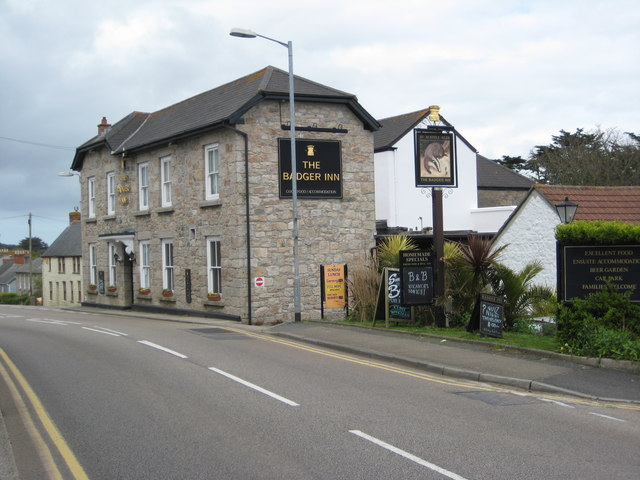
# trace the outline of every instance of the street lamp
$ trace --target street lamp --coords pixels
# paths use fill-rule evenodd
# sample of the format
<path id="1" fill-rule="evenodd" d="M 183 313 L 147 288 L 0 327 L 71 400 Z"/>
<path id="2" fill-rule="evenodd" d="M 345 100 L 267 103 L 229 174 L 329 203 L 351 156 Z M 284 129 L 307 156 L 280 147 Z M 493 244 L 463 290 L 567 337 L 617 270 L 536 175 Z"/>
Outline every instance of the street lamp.
<path id="1" fill-rule="evenodd" d="M 555 205 L 558 214 L 562 223 L 566 224 L 570 223 L 573 219 L 579 204 L 572 202 L 566 196 L 564 201 L 560 203 Z"/>
<path id="2" fill-rule="evenodd" d="M 288 52 L 289 82 L 290 129 L 292 196 L 293 224 L 293 251 L 294 273 L 294 322 L 301 322 L 300 276 L 299 271 L 298 239 L 299 235 L 297 197 L 297 172 L 296 149 L 295 116 L 294 89 L 293 60 L 293 54 L 292 41 L 284 42 L 265 36 L 259 34 L 251 30 L 238 28 L 233 28 L 230 32 L 231 36 L 243 38 L 252 38 L 259 37 L 279 44 L 287 48 Z"/>

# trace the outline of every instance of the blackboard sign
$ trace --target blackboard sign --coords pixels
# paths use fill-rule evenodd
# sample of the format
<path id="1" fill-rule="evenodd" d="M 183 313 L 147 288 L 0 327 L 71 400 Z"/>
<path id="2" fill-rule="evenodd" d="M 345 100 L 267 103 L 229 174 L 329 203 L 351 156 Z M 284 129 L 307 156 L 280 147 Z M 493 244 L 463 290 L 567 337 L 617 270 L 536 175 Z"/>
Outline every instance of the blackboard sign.
<path id="1" fill-rule="evenodd" d="M 640 245 L 563 245 L 559 252 L 560 258 L 558 263 L 560 275 L 560 281 L 558 287 L 561 300 L 570 301 L 575 298 L 584 298 L 588 295 L 602 290 L 608 282 L 612 283 L 618 290 L 631 292 L 631 302 L 640 303 Z"/>
<path id="2" fill-rule="evenodd" d="M 384 319 L 387 327 L 390 319 L 404 319 L 408 320 L 412 319 L 412 311 L 410 306 L 406 306 L 401 303 L 401 281 L 399 269 L 385 268 L 381 280 L 375 314 L 373 321 L 374 326 L 377 319 Z"/>
<path id="3" fill-rule="evenodd" d="M 434 303 L 433 288 L 434 283 L 433 276 L 433 268 L 431 252 L 427 250 L 407 250 L 405 251 L 400 251 L 401 295 L 403 305 L 423 305 Z"/>
<path id="4" fill-rule="evenodd" d="M 497 337 L 502 337 L 502 332 L 504 316 L 504 302 L 502 297 L 486 294 L 480 294 L 478 301 L 479 329 L 480 333 L 490 336 Z"/>
<path id="5" fill-rule="evenodd" d="M 191 273 L 191 269 L 185 269 L 185 297 L 187 303 L 191 303 L 192 301 L 192 286 Z"/>

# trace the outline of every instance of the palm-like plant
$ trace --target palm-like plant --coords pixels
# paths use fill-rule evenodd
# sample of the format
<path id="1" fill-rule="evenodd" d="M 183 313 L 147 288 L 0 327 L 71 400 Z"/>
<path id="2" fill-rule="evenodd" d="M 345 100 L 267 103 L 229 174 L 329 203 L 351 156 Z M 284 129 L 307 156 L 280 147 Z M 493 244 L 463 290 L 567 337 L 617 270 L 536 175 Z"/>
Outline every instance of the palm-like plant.
<path id="1" fill-rule="evenodd" d="M 391 268 L 399 268 L 400 264 L 399 256 L 399 252 L 403 250 L 413 250 L 418 248 L 417 244 L 410 238 L 405 235 L 395 235 L 383 239 L 377 248 L 377 256 L 379 269 L 381 270 L 386 267 Z"/>
<path id="2" fill-rule="evenodd" d="M 517 272 L 504 265 L 496 264 L 489 274 L 489 282 L 495 294 L 505 298 L 504 311 L 504 324 L 505 330 L 511 330 L 518 320 L 530 316 L 533 310 L 538 304 L 552 300 L 554 295 L 553 289 L 546 287 L 532 284 L 534 277 L 543 270 L 541 262 L 536 261 L 526 265 L 521 271 Z"/>
<path id="3" fill-rule="evenodd" d="M 468 237 L 466 244 L 455 242 L 445 242 L 444 255 L 445 267 L 446 300 L 451 302 L 451 313 L 460 320 L 472 310 L 478 294 L 484 290 L 489 282 L 489 272 L 497 263 L 501 253 L 506 246 L 493 250 L 490 238 L 475 235 Z"/>

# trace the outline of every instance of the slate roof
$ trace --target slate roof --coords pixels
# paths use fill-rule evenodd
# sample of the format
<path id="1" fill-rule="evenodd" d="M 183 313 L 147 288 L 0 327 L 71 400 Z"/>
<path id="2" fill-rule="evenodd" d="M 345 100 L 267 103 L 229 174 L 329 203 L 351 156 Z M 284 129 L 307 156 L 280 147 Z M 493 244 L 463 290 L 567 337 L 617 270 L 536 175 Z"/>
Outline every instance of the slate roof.
<path id="1" fill-rule="evenodd" d="M 528 190 L 533 186 L 534 181 L 512 170 L 484 157 L 481 154 L 476 156 L 477 161 L 476 165 L 477 171 L 477 184 L 479 189 L 492 190 L 508 189 L 511 190 Z"/>
<path id="2" fill-rule="evenodd" d="M 429 113 L 429 107 L 418 111 L 378 120 L 381 128 L 374 132 L 374 153 L 382 152 L 393 149 L 395 144 L 426 118 Z M 456 134 L 469 148 L 475 152 L 477 151 L 458 131 Z M 448 127 L 453 127 L 441 114 L 440 117 L 442 124 Z"/>
<path id="3" fill-rule="evenodd" d="M 244 113 L 261 101 L 266 99 L 287 100 L 289 95 L 288 72 L 269 66 L 259 71 L 152 113 L 133 112 L 113 125 L 110 129 L 86 142 L 77 149 L 71 168 L 77 171 L 81 170 L 84 157 L 89 150 L 104 145 L 114 154 L 151 148 L 157 145 L 188 136 L 195 135 L 227 124 L 232 125 L 237 123 Z M 362 122 L 365 128 L 374 131 L 380 127 L 377 121 L 359 104 L 355 95 L 331 88 L 301 77 L 294 76 L 294 91 L 296 101 L 315 101 L 346 104 Z"/>
<path id="4" fill-rule="evenodd" d="M 619 221 L 627 223 L 640 223 L 640 186 L 579 186 L 543 185 L 537 184 L 534 188 L 544 196 L 551 205 L 557 204 L 567 199 L 578 204 L 574 220 L 588 220 Z"/>
<path id="5" fill-rule="evenodd" d="M 43 254 L 42 257 L 78 257 L 82 255 L 81 224 L 80 222 L 73 222 L 62 232 Z"/>
<path id="6" fill-rule="evenodd" d="M 42 268 L 43 258 L 38 258 L 33 260 L 33 264 L 32 271 L 33 274 L 42 274 Z M 14 273 L 30 273 L 30 260 L 27 260 L 26 264 L 18 265 Z"/>

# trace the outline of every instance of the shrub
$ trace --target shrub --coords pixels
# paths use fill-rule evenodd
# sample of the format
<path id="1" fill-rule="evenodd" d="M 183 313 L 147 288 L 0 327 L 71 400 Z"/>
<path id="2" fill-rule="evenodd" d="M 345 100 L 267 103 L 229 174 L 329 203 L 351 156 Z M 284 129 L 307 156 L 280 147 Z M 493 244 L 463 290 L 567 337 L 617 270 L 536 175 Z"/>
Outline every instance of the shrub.
<path id="1" fill-rule="evenodd" d="M 351 304 L 354 314 L 358 317 L 361 322 L 370 321 L 373 317 L 377 299 L 380 281 L 380 275 L 378 271 L 378 266 L 375 257 L 368 256 L 363 263 L 350 268 L 347 281 L 350 294 L 352 298 Z"/>
<path id="2" fill-rule="evenodd" d="M 15 293 L 0 293 L 0 304 L 24 305 L 29 305 L 29 295 L 24 295 L 20 296 Z"/>
<path id="3" fill-rule="evenodd" d="M 572 305 L 560 306 L 557 319 L 558 323 L 558 339 L 563 348 L 576 355 L 603 357 L 633 360 L 638 360 L 640 356 L 640 307 L 631 303 L 630 298 L 631 292 L 619 292 L 612 283 L 607 283 L 604 289 L 583 299 L 575 299 Z"/>
<path id="4" fill-rule="evenodd" d="M 575 221 L 568 224 L 560 224 L 556 229 L 556 239 L 561 243 L 588 244 L 602 245 L 605 244 L 631 244 L 640 243 L 640 225 L 611 221 Z"/>
<path id="5" fill-rule="evenodd" d="M 399 252 L 403 250 L 414 250 L 418 248 L 415 242 L 410 238 L 405 235 L 394 235 L 383 239 L 377 247 L 378 268 L 381 270 L 386 267 L 391 268 L 399 268 L 400 264 Z"/>

